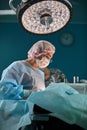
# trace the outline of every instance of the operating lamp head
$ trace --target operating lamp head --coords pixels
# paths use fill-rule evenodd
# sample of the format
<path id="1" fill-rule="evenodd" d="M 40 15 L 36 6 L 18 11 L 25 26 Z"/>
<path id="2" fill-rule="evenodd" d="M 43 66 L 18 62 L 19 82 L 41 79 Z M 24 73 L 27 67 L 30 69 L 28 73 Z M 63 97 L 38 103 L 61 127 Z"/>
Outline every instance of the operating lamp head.
<path id="1" fill-rule="evenodd" d="M 48 34 L 58 31 L 64 27 L 68 24 L 71 18 L 72 14 L 72 6 L 68 0 L 22 0 L 22 1 L 17 7 L 16 12 L 18 20 L 22 27 L 28 32 L 34 33 L 37 34 Z"/>

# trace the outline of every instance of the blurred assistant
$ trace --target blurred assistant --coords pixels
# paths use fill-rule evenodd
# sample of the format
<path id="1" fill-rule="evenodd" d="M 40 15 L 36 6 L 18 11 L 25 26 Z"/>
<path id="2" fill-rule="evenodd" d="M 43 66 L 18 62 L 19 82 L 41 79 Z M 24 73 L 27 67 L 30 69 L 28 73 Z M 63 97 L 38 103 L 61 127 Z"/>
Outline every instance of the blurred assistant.
<path id="1" fill-rule="evenodd" d="M 49 68 L 47 67 L 43 69 L 45 76 L 45 86 L 47 87 L 50 83 L 55 82 L 53 83 L 67 82 L 68 82 L 68 80 L 66 76 L 60 69 L 56 68 Z"/>

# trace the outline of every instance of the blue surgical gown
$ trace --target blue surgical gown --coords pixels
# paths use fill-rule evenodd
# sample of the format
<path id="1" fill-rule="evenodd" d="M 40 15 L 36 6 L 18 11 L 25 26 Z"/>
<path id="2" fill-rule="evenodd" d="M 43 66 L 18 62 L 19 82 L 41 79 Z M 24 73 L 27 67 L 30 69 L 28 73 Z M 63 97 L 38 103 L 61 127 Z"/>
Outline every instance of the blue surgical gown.
<path id="1" fill-rule="evenodd" d="M 30 117 L 33 112 L 33 105 L 35 105 L 28 100 L 23 100 L 23 94 L 24 90 L 31 90 L 36 89 L 43 90 L 45 89 L 44 78 L 44 74 L 41 70 L 37 69 L 33 69 L 30 65 L 23 60 L 21 61 L 16 61 L 14 62 L 10 65 L 4 70 L 3 71 L 1 78 L 0 85 L 0 130 L 17 130 L 21 127 L 26 125 L 31 124 L 31 122 Z"/>
<path id="2" fill-rule="evenodd" d="M 9 81 L 1 81 L 0 84 L 0 130 L 19 130 L 19 128 L 26 125 L 31 124 L 31 120 L 30 118 L 33 113 L 33 107 L 35 105 L 28 100 L 23 100 L 22 96 L 23 90 L 23 86 L 21 85 L 17 85 L 15 81 L 11 80 Z"/>
<path id="3" fill-rule="evenodd" d="M 22 61 L 16 61 L 14 62 L 6 68 L 3 72 L 1 77 L 1 81 L 6 80 L 4 81 L 12 79 L 16 81 L 18 83 L 16 84 L 20 84 L 23 85 L 23 89 L 31 89 L 29 90 L 34 89 L 44 90 L 45 89 L 44 78 L 44 73 L 39 69 L 34 69 L 24 60 L 20 60 Z"/>

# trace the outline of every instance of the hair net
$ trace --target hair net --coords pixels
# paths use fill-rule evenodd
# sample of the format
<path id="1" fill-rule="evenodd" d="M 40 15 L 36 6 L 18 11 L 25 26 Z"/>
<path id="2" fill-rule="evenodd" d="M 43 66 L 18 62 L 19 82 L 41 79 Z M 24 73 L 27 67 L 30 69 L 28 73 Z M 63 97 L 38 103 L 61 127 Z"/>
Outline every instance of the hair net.
<path id="1" fill-rule="evenodd" d="M 36 58 L 42 55 L 48 55 L 52 56 L 55 52 L 55 49 L 54 44 L 53 46 L 50 42 L 43 40 L 39 40 L 41 41 L 36 42 L 31 48 L 28 52 L 28 59 L 31 59 Z"/>

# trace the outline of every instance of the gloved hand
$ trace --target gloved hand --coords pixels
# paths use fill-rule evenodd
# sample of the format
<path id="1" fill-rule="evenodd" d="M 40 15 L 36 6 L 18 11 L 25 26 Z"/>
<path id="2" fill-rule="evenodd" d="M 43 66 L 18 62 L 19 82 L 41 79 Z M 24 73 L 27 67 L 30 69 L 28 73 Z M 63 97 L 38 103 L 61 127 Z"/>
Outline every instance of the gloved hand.
<path id="1" fill-rule="evenodd" d="M 22 97 L 21 98 L 21 94 L 23 91 L 23 86 L 21 85 L 17 85 L 17 83 L 15 81 L 11 80 L 7 81 L 1 81 L 0 84 L 0 99 L 4 99 L 8 100 L 8 99 L 12 100 L 17 99 L 21 99 Z"/>

